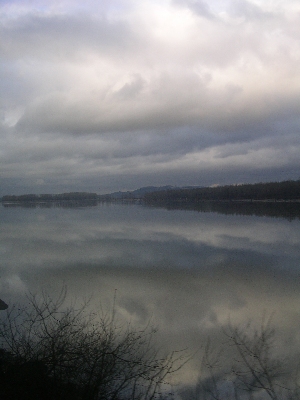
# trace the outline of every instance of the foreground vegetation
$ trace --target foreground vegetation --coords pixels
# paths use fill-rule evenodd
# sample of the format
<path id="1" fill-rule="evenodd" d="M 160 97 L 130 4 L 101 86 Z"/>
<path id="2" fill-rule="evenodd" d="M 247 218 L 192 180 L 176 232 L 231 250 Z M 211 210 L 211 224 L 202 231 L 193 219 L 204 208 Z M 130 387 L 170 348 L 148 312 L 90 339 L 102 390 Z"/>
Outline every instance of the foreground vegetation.
<path id="1" fill-rule="evenodd" d="M 100 317 L 87 313 L 87 307 L 75 308 L 76 307 L 63 308 L 65 297 L 65 290 L 55 302 L 46 294 L 40 299 L 36 296 L 29 296 L 29 303 L 27 307 L 13 306 L 7 312 L 0 325 L 0 398 L 4 400 L 78 400 L 107 400 L 136 399 L 143 400 L 163 398 L 163 392 L 166 388 L 168 376 L 182 364 L 180 355 L 175 352 L 165 356 L 159 355 L 152 343 L 154 331 L 147 329 L 139 331 L 117 326 L 114 320 L 114 313 Z"/>
<path id="2" fill-rule="evenodd" d="M 118 326 L 115 322 L 114 312 L 100 317 L 92 313 L 87 313 L 86 305 L 78 309 L 74 306 L 64 307 L 66 293 L 64 289 L 57 300 L 53 300 L 45 294 L 39 298 L 33 295 L 29 296 L 27 306 L 13 306 L 0 314 L 0 400 L 148 400 L 152 399 L 217 400 L 241 399 L 249 400 L 262 399 L 283 400 L 300 399 L 300 387 L 298 376 L 299 357 L 295 353 L 293 361 L 283 357 L 277 352 L 275 332 L 269 320 L 263 320 L 259 327 L 255 328 L 248 324 L 242 327 L 229 324 L 223 331 L 224 339 L 217 344 L 210 340 L 202 347 L 202 366 L 198 383 L 192 387 L 177 387 L 175 393 L 170 393 L 167 379 L 187 361 L 179 351 L 163 356 L 158 353 L 153 345 L 153 337 L 154 331 L 147 328 L 140 331 Z"/>
<path id="3" fill-rule="evenodd" d="M 262 400 L 266 399 L 279 400 L 300 400 L 299 355 L 294 353 L 294 357 L 283 356 L 278 352 L 275 331 L 269 320 L 263 320 L 259 328 L 254 328 L 249 322 L 243 326 L 234 326 L 230 324 L 223 331 L 224 342 L 217 344 L 208 341 L 205 347 L 202 362 L 202 375 L 196 387 L 186 391 L 184 398 L 198 400 L 227 400 L 231 399 L 238 400 Z"/>

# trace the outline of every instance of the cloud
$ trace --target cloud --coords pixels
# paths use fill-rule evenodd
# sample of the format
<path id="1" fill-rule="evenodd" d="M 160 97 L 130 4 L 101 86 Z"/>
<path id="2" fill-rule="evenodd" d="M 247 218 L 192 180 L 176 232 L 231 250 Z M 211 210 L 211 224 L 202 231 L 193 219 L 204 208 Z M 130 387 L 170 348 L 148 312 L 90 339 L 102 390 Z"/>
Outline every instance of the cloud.
<path id="1" fill-rule="evenodd" d="M 186 7 L 192 11 L 193 12 L 200 16 L 208 18 L 212 18 L 214 16 L 213 15 L 207 2 L 206 1 L 198 0 L 173 0 L 173 4 Z"/>
<path id="2" fill-rule="evenodd" d="M 300 53 L 299 4 L 292 0 L 277 4 L 260 1 L 213 1 L 209 3 L 194 0 L 158 1 L 120 1 L 106 2 L 96 5 L 92 2 L 46 2 L 37 0 L 32 2 L 5 2 L 0 5 L 1 87 L 0 111 L 1 121 L 1 179 L 14 181 L 22 178 L 24 182 L 35 182 L 39 179 L 58 184 L 61 176 L 72 177 L 74 185 L 82 185 L 97 174 L 102 179 L 114 176 L 116 184 L 125 179 L 130 189 L 132 176 L 139 176 L 139 183 L 151 184 L 175 182 L 177 177 L 181 185 L 192 170 L 191 181 L 196 182 L 197 170 L 201 181 L 205 175 L 207 182 L 216 183 L 216 179 L 234 183 L 244 167 L 244 181 L 250 181 L 260 175 L 263 180 L 281 177 L 295 179 L 295 171 L 299 166 L 288 143 L 291 139 L 296 152 L 299 148 L 299 116 L 300 76 L 298 70 Z M 278 157 L 280 152 L 288 157 Z"/>

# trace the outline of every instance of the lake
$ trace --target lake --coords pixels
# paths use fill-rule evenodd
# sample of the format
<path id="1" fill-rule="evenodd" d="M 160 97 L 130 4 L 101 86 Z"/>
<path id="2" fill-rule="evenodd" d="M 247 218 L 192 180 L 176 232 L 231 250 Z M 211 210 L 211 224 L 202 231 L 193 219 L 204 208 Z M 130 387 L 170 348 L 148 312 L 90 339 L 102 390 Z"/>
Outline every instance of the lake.
<path id="1" fill-rule="evenodd" d="M 29 291 L 38 293 L 45 289 L 54 296 L 66 283 L 69 297 L 78 301 L 91 297 L 91 306 L 98 309 L 111 307 L 115 295 L 117 316 L 143 327 L 149 322 L 158 328 L 157 339 L 160 346 L 165 349 L 187 349 L 196 356 L 178 373 L 174 382 L 193 385 L 200 375 L 201 352 L 208 337 L 212 340 L 221 341 L 222 329 L 229 321 L 233 324 L 242 324 L 252 319 L 254 325 L 260 326 L 263 316 L 270 317 L 278 338 L 277 352 L 284 355 L 295 354 L 295 350 L 300 348 L 300 219 L 266 216 L 223 214 L 219 212 L 200 212 L 192 210 L 171 210 L 146 207 L 142 205 L 103 203 L 96 206 L 67 208 L 63 207 L 0 207 L 1 230 L 0 235 L 0 298 L 9 304 L 24 300 L 24 295 Z"/>

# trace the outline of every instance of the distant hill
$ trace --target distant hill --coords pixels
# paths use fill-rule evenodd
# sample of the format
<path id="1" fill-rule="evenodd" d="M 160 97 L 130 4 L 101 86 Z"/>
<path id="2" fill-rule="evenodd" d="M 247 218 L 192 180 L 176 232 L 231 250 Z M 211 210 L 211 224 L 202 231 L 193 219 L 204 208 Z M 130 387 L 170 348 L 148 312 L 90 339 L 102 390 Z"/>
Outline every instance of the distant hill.
<path id="1" fill-rule="evenodd" d="M 102 195 L 99 195 L 99 199 L 105 200 L 112 199 L 118 200 L 119 199 L 143 199 L 146 194 L 156 192 L 165 192 L 170 190 L 199 188 L 201 186 L 193 186 L 177 187 L 168 185 L 166 186 L 162 186 L 158 187 L 154 186 L 150 186 L 142 187 L 138 189 L 131 191 L 120 191 L 106 194 Z"/>

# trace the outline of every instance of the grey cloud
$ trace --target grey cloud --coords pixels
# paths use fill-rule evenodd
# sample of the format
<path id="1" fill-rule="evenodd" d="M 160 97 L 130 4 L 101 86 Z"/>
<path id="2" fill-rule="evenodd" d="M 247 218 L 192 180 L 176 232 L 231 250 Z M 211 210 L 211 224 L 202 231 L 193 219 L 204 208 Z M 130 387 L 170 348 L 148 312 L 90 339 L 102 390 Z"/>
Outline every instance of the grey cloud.
<path id="1" fill-rule="evenodd" d="M 64 60 L 73 61 L 79 60 L 85 57 L 89 50 L 99 51 L 103 54 L 111 54 L 114 52 L 124 53 L 131 49 L 136 49 L 138 42 L 138 38 L 133 33 L 130 27 L 126 21 L 110 21 L 104 17 L 92 16 L 84 13 L 79 16 L 62 15 L 54 16 L 30 15 L 1 24 L 1 45 L 5 55 L 11 59 L 28 58 L 47 60 L 60 61 Z"/>
<path id="2" fill-rule="evenodd" d="M 0 101 L 1 135 L 1 191 L 12 190 L 38 190 L 36 182 L 43 182 L 52 190 L 68 187 L 75 189 L 100 187 L 115 190 L 122 188 L 134 189 L 145 184 L 207 184 L 276 179 L 298 178 L 299 162 L 296 155 L 299 150 L 299 78 L 298 69 L 299 41 L 298 14 L 292 14 L 292 5 L 289 1 L 276 7 L 247 1 L 217 1 L 209 2 L 176 0 L 168 3 L 144 2 L 108 3 L 99 11 L 88 1 L 79 15 L 79 2 L 71 13 L 68 0 L 49 9 L 46 2 L 36 3 L 36 9 L 27 3 L 18 14 L 20 3 L 16 2 L 13 17 L 7 12 L 1 13 L 1 59 L 0 76 L 2 97 Z"/>
<path id="3" fill-rule="evenodd" d="M 132 81 L 125 84 L 116 92 L 116 96 L 119 96 L 124 99 L 130 99 L 136 97 L 142 90 L 145 86 L 146 81 L 138 74 L 136 74 L 135 76 L 134 74 Z"/>
<path id="4" fill-rule="evenodd" d="M 243 17 L 248 20 L 253 20 L 257 19 L 262 20 L 268 20 L 268 19 L 276 16 L 276 13 L 273 13 L 265 11 L 262 7 L 260 7 L 254 3 L 250 2 L 246 0 L 233 0 L 230 5 L 229 10 L 232 14 L 234 16 L 239 17 Z"/>
<path id="5" fill-rule="evenodd" d="M 264 7 L 247 0 L 239 0 L 217 1 L 208 2 L 204 0 L 172 0 L 173 4 L 181 6 L 186 7 L 197 15 L 208 18 L 212 18 L 221 19 L 220 14 L 225 11 L 229 16 L 237 18 L 243 18 L 247 20 L 265 20 L 277 16 L 276 12 L 265 11 Z"/>
<path id="6" fill-rule="evenodd" d="M 243 91 L 242 87 L 232 84 L 228 84 L 216 93 L 214 89 L 210 89 L 207 82 L 195 74 L 188 73 L 178 74 L 162 73 L 158 78 L 148 82 L 139 75 L 116 91 L 108 90 L 104 94 L 90 92 L 89 90 L 69 95 L 65 93 L 56 92 L 39 98 L 25 108 L 24 113 L 16 126 L 19 131 L 56 132 L 75 134 L 115 132 L 122 132 L 131 130 L 176 128 L 176 126 L 193 125 L 199 124 L 199 129 L 216 129 L 221 125 L 225 130 L 227 125 L 234 130 L 234 126 L 242 119 L 244 125 L 247 121 L 255 122 L 255 115 L 257 106 L 250 105 L 239 103 L 239 97 Z"/>
<path id="7" fill-rule="evenodd" d="M 243 87 L 233 82 L 226 83 L 223 90 L 214 91 L 208 87 L 209 82 L 204 81 L 200 75 L 184 72 L 179 74 L 174 70 L 162 72 L 158 78 L 147 79 L 138 73 L 115 92 L 112 81 L 107 87 L 93 88 L 81 82 L 82 90 L 76 91 L 76 83 L 73 79 L 67 85 L 62 83 L 64 77 L 68 81 L 66 66 L 61 64 L 61 71 L 57 68 L 59 79 L 48 74 L 43 78 L 42 70 L 34 76 L 40 80 L 40 92 L 33 101 L 28 102 L 19 124 L 20 129 L 35 129 L 39 131 L 71 131 L 79 133 L 94 131 L 141 129 L 144 125 L 161 126 L 167 125 L 173 126 L 190 122 L 212 121 L 217 110 L 221 112 L 218 117 L 220 124 L 224 123 L 221 108 L 226 107 L 244 91 Z M 108 49 L 111 62 L 117 61 L 120 56 L 126 54 L 126 58 L 137 55 L 137 36 L 132 35 L 129 27 L 124 31 L 116 23 L 113 29 L 107 21 L 81 20 L 70 18 L 66 20 L 60 21 L 46 20 L 45 24 L 40 21 L 27 23 L 24 35 L 29 31 L 27 41 L 30 49 L 26 50 L 26 57 L 30 56 L 31 48 L 44 63 L 47 57 L 43 52 L 59 57 L 59 60 L 72 60 L 69 51 L 86 55 L 89 50 L 102 57 L 108 57 L 104 46 Z M 207 50 L 207 55 L 202 58 L 206 63 L 205 57 L 213 57 L 218 53 L 223 63 L 226 57 L 232 62 L 232 52 L 235 46 L 222 44 L 222 35 L 220 35 L 221 41 L 218 45 L 218 51 Z M 248 45 L 249 35 L 240 41 L 239 49 Z M 21 48 L 21 34 L 18 28 L 16 34 Z M 132 102 L 132 96 L 128 99 L 128 93 L 135 94 L 136 102 Z M 238 111 L 233 108 L 231 112 L 234 119 Z M 123 40 L 130 44 L 131 50 L 124 46 Z M 7 36 L 14 37 L 14 31 Z M 37 38 L 39 43 L 31 42 Z M 45 83 L 50 79 L 51 85 Z M 257 34 L 256 42 L 260 39 Z M 95 43 L 99 43 L 99 49 Z M 63 46 L 64 50 L 58 46 Z"/>
<path id="8" fill-rule="evenodd" d="M 199 118 L 197 111 L 192 110 L 197 100 L 197 109 L 201 106 L 205 107 L 204 99 L 206 91 L 201 79 L 191 74 L 172 76 L 168 74 L 163 74 L 146 86 L 144 78 L 140 77 L 123 85 L 117 92 L 110 90 L 103 96 L 89 91 L 77 94 L 75 90 L 74 96 L 58 92 L 42 97 L 26 108 L 24 114 L 18 122 L 17 127 L 20 131 L 26 129 L 48 132 L 65 132 L 83 134 L 87 132 L 125 131 L 145 128 L 182 125 Z M 202 115 L 203 110 L 199 110 Z M 179 97 L 178 92 L 182 93 Z"/>
<path id="9" fill-rule="evenodd" d="M 100 135 L 78 136 L 70 140 L 60 135 L 27 136 L 26 141 L 16 132 L 14 136 L 10 131 L 2 147 L 2 158 L 1 176 L 3 180 L 12 179 L 16 174 L 21 178 L 22 184 L 16 182 L 14 192 L 19 190 L 26 183 L 35 192 L 46 191 L 35 184 L 38 179 L 43 179 L 46 183 L 45 188 L 52 188 L 56 178 L 59 189 L 65 192 L 67 187 L 75 191 L 79 186 L 94 191 L 107 192 L 122 188 L 132 189 L 149 184 L 171 184 L 176 185 L 221 183 L 286 179 L 299 179 L 299 139 L 297 131 L 284 125 L 279 128 L 276 124 L 257 132 L 245 131 L 241 136 L 239 130 L 229 135 L 223 132 L 199 131 L 197 127 L 190 127 L 164 130 L 128 132 Z M 205 160 L 213 148 L 209 164 Z M 4 195 L 7 190 L 3 184 L 2 189 Z"/>

